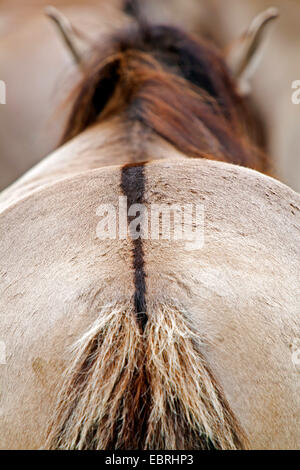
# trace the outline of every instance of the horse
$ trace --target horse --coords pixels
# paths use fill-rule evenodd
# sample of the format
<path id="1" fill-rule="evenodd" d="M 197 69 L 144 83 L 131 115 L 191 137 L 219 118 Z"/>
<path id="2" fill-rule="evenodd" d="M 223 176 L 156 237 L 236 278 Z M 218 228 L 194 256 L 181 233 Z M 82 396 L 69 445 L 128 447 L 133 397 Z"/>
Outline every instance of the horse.
<path id="1" fill-rule="evenodd" d="M 1 361 L 0 446 L 7 449 L 63 449 L 124 450 L 297 449 L 300 441 L 299 369 L 292 352 L 300 333 L 299 308 L 299 227 L 300 197 L 295 192 L 269 175 L 271 163 L 253 142 L 255 124 L 221 54 L 214 46 L 175 27 L 152 25 L 141 18 L 99 44 L 85 66 L 82 81 L 71 93 L 72 109 L 59 148 L 0 195 L 0 299 L 1 333 L 5 354 Z M 190 210 L 191 238 L 183 229 Z M 165 221 L 167 210 L 171 228 L 168 232 Z M 80 58 L 74 43 L 70 51 Z M 154 216 L 158 207 L 156 233 Z"/>

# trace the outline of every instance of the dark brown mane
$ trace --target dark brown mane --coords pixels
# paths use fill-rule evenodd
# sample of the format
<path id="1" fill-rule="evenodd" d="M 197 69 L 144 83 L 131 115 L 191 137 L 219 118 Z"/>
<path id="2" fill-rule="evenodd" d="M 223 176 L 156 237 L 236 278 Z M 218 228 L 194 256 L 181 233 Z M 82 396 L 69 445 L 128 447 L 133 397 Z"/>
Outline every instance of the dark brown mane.
<path id="1" fill-rule="evenodd" d="M 192 157 L 203 157 L 225 161 L 253 168 L 262 171 L 268 171 L 267 162 L 263 153 L 256 148 L 252 138 L 254 126 L 244 102 L 237 92 L 221 55 L 212 45 L 194 38 L 173 27 L 165 26 L 131 25 L 129 28 L 114 36 L 108 42 L 107 47 L 98 48 L 86 69 L 85 75 L 80 85 L 74 92 L 75 96 L 73 109 L 63 139 L 63 143 L 76 135 L 98 120 L 103 120 L 114 114 L 123 115 L 127 122 L 139 121 L 146 127 L 165 139 L 186 155 Z"/>

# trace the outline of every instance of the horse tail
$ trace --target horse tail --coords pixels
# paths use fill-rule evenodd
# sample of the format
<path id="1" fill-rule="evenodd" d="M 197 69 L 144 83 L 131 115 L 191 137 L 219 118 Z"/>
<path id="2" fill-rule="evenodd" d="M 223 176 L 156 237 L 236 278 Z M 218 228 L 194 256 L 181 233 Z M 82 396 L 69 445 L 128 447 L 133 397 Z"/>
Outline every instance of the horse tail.
<path id="1" fill-rule="evenodd" d="M 130 308 L 112 308 L 101 311 L 94 324 L 75 346 L 73 362 L 66 370 L 65 378 L 49 430 L 46 448 L 52 449 L 151 450 L 243 449 L 247 448 L 247 439 L 231 410 L 201 351 L 203 345 L 185 314 L 175 307 L 161 305 L 149 314 L 145 330 L 140 329 L 134 310 Z"/>

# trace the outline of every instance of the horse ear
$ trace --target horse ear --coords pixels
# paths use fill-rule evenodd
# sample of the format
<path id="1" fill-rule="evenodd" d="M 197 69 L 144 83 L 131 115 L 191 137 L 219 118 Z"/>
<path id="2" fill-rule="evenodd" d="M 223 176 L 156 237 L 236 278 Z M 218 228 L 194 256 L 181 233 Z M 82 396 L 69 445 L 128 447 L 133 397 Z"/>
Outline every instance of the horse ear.
<path id="1" fill-rule="evenodd" d="M 78 66 L 82 66 L 82 60 L 79 43 L 84 39 L 82 34 L 77 31 L 72 25 L 68 18 L 59 11 L 59 10 L 52 6 L 47 6 L 45 9 L 45 14 L 53 21 L 62 37 L 65 44 L 69 50 L 75 62 Z"/>
<path id="2" fill-rule="evenodd" d="M 254 18 L 246 32 L 239 38 L 231 44 L 225 53 L 226 62 L 238 83 L 239 91 L 244 95 L 250 94 L 251 88 L 250 82 L 260 62 L 262 54 L 262 49 L 270 24 L 279 16 L 279 12 L 277 8 L 271 7 L 261 13 Z"/>

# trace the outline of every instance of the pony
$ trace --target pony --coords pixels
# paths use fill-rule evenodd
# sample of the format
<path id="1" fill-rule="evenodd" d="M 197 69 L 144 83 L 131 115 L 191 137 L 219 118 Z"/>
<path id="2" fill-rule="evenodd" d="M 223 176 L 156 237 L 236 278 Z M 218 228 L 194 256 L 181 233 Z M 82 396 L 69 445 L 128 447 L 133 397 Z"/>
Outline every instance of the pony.
<path id="1" fill-rule="evenodd" d="M 220 52 L 215 47 L 172 26 L 151 25 L 141 18 L 99 44 L 84 66 L 83 80 L 71 93 L 72 110 L 63 133 L 62 146 L 0 195 L 0 305 L 2 342 L 5 347 L 1 378 L 0 448 L 160 450 L 261 449 L 297 448 L 299 444 L 299 374 L 293 348 L 299 334 L 299 195 L 267 174 L 272 164 L 255 143 L 256 126 Z M 183 237 L 165 236 L 164 219 L 166 210 L 174 210 L 168 222 L 177 220 L 183 229 L 185 217 L 176 218 L 175 208 L 192 208 L 192 232 L 203 232 L 204 244 L 193 244 Z M 149 223 L 153 229 L 153 207 L 158 207 L 158 237 L 149 236 Z M 119 236 L 98 229 L 115 227 L 118 219 Z M 61 31 L 70 44 L 74 37 L 64 27 Z M 120 206 L 125 200 L 128 208 L 122 217 Z M 72 56 L 81 59 L 73 41 Z M 204 211 L 193 211 L 200 205 Z"/>

